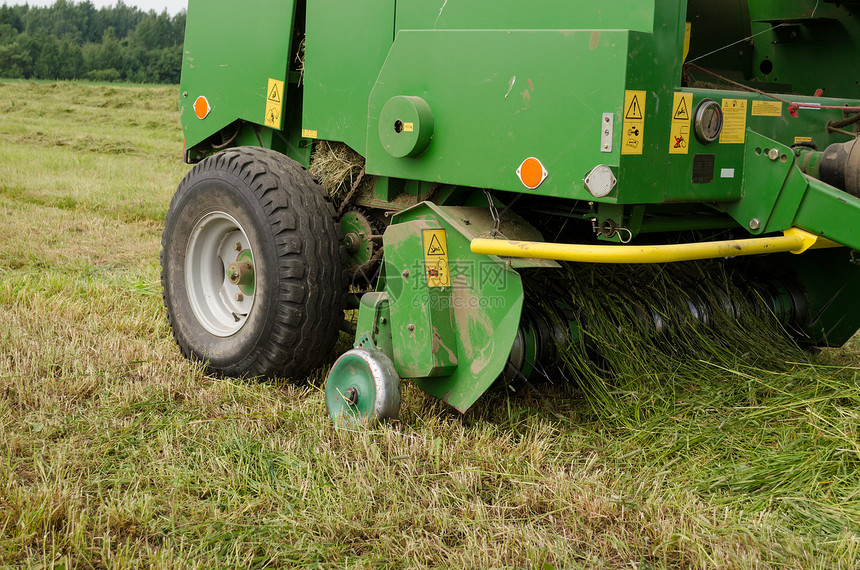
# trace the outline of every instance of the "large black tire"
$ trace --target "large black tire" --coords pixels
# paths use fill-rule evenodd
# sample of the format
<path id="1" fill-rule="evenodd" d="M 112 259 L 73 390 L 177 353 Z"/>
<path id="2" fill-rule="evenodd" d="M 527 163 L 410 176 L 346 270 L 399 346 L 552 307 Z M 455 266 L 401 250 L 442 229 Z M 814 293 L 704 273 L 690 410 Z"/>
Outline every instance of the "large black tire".
<path id="1" fill-rule="evenodd" d="M 166 215 L 161 256 L 163 297 L 173 335 L 185 357 L 205 362 L 210 372 L 237 377 L 272 376 L 300 378 L 330 355 L 341 325 L 346 299 L 345 253 L 334 209 L 327 194 L 301 165 L 274 150 L 245 147 L 226 150 L 197 164 L 179 185 Z M 238 258 L 253 261 L 246 266 L 241 290 L 228 279 Z"/>

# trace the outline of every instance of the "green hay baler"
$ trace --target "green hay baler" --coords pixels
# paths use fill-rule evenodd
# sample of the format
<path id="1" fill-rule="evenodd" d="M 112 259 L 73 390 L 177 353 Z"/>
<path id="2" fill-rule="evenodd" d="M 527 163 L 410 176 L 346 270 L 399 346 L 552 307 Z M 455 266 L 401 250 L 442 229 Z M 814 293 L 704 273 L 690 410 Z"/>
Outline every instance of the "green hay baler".
<path id="1" fill-rule="evenodd" d="M 177 189 L 166 218 L 162 256 L 164 298 L 172 331 L 184 355 L 205 362 L 211 371 L 231 376 L 303 376 L 330 356 L 349 302 L 358 309 L 354 348 L 337 359 L 327 379 L 327 405 L 334 420 L 349 424 L 397 416 L 402 377 L 464 412 L 496 381 L 546 373 L 544 362 L 583 331 L 574 313 L 558 295 L 571 263 L 609 273 L 616 264 L 689 263 L 722 258 L 757 303 L 802 344 L 838 347 L 860 329 L 860 309 L 852 300 L 860 284 L 854 253 L 860 244 L 860 150 L 855 149 L 860 118 L 860 86 L 855 65 L 860 37 L 860 2 L 815 0 L 564 1 L 462 0 L 313 0 L 237 2 L 190 0 L 180 98 L 186 162 L 197 163 Z M 706 322 L 714 311 L 737 311 L 729 298 L 708 303 L 688 302 L 641 316 L 659 330 L 669 313 Z M 324 190 L 310 173 L 333 166 L 345 173 L 339 188 Z M 525 295 L 523 279 L 554 284 Z M 333 147 L 347 154 L 325 155 Z"/>

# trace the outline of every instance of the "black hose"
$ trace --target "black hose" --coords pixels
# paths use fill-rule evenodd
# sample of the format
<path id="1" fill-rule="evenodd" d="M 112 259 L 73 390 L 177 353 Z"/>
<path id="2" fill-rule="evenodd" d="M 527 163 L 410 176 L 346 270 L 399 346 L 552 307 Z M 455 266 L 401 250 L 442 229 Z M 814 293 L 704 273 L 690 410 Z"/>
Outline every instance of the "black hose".
<path id="1" fill-rule="evenodd" d="M 837 128 L 828 125 L 828 133 L 837 133 L 845 135 L 851 137 L 856 137 L 858 133 L 852 133 L 852 132 Z"/>
<path id="2" fill-rule="evenodd" d="M 859 113 L 847 118 L 840 121 L 829 121 L 827 126 L 836 129 L 840 129 L 847 126 L 860 122 L 860 113 Z"/>
<path id="3" fill-rule="evenodd" d="M 804 148 L 809 148 L 815 151 L 819 151 L 817 145 L 814 141 L 802 141 L 792 144 L 790 148 L 794 149 L 799 147 Z"/>
<path id="4" fill-rule="evenodd" d="M 238 121 L 235 131 L 230 138 L 221 144 L 215 145 L 217 144 L 211 144 L 212 149 L 216 151 L 221 150 L 225 148 L 235 141 L 241 131 L 242 123 Z"/>

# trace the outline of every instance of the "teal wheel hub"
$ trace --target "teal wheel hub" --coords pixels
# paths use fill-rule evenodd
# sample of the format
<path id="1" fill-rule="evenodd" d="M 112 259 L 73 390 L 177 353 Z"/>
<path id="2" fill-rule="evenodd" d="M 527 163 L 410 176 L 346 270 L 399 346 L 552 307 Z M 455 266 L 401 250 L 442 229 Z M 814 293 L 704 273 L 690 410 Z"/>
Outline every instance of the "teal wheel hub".
<path id="1" fill-rule="evenodd" d="M 381 351 L 373 349 L 353 349 L 343 354 L 334 364 L 326 382 L 326 402 L 330 417 L 338 427 L 355 427 L 363 425 L 372 425 L 382 420 L 396 419 L 399 412 L 401 398 L 399 377 L 391 360 Z"/>

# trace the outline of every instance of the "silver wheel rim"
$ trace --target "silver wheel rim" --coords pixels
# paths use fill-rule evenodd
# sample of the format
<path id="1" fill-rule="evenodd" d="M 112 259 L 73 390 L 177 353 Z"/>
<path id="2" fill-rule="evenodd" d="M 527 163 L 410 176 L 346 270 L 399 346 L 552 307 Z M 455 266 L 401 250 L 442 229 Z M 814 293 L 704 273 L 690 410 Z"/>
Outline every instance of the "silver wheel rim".
<path id="1" fill-rule="evenodd" d="M 200 324 L 210 333 L 219 337 L 229 337 L 240 331 L 247 321 L 254 303 L 255 291 L 252 286 L 249 294 L 248 286 L 234 285 L 228 277 L 228 268 L 241 257 L 247 260 L 249 255 L 252 263 L 255 258 L 247 235 L 239 223 L 229 214 L 222 212 L 211 212 L 202 217 L 195 225 L 186 250 L 185 265 L 186 289 L 193 312 Z"/>

